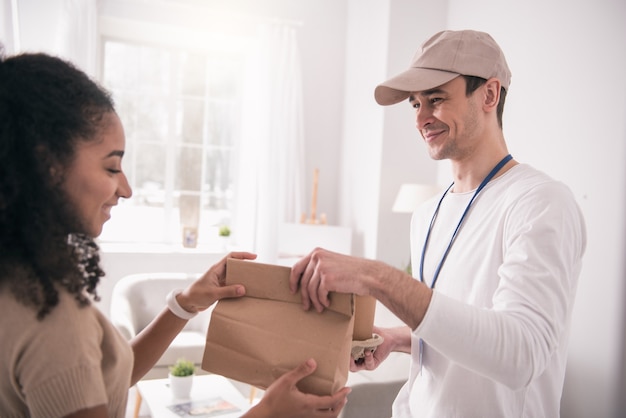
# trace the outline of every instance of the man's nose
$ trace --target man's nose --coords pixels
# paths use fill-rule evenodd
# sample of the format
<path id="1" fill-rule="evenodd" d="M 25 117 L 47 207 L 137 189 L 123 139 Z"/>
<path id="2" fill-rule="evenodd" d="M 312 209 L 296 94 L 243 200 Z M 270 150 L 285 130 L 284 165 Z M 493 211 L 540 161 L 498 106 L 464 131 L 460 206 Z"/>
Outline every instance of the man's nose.
<path id="1" fill-rule="evenodd" d="M 421 106 L 420 108 L 416 110 L 416 128 L 421 131 L 424 127 L 431 123 L 433 119 L 433 115 L 432 110 L 425 106 Z"/>

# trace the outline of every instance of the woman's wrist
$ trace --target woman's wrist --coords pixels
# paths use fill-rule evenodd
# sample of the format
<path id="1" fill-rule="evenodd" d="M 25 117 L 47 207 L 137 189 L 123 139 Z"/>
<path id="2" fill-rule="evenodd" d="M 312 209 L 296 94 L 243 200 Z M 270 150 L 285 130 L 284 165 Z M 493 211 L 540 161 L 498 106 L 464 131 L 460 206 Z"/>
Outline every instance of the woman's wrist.
<path id="1" fill-rule="evenodd" d="M 267 409 L 265 405 L 262 400 L 261 402 L 257 404 L 247 411 L 242 417 L 243 418 L 268 418 L 272 417 L 272 414 L 268 413 L 270 412 L 265 410 Z"/>
<path id="2" fill-rule="evenodd" d="M 185 320 L 189 320 L 196 316 L 199 312 L 191 312 L 183 308 L 179 303 L 177 299 L 178 295 L 182 293 L 183 289 L 174 289 L 167 295 L 166 300 L 167 305 L 169 310 L 176 316 L 180 318 Z"/>

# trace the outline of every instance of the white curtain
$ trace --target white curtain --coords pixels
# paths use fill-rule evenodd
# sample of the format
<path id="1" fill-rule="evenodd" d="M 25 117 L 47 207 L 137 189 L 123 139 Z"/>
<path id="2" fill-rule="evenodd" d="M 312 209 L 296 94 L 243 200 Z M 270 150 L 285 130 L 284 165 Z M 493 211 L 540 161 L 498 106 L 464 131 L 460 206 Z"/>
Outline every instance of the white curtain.
<path id="1" fill-rule="evenodd" d="M 258 41 L 251 52 L 247 66 L 243 100 L 243 122 L 240 147 L 238 151 L 239 170 L 236 180 L 236 208 L 233 221 L 233 234 L 237 245 L 240 249 L 256 252 L 259 256 L 258 260 L 271 263 L 276 261 L 278 227 L 281 222 L 296 222 L 302 213 L 304 182 L 304 140 L 302 110 L 301 72 L 295 27 L 287 24 L 267 24 L 260 27 Z"/>
<path id="2" fill-rule="evenodd" d="M 11 51 L 8 47 L 6 52 L 39 51 L 62 57 L 72 62 L 91 76 L 95 76 L 97 59 L 97 0 L 46 0 L 45 2 L 37 0 L 2 0 L 2 23 L 4 27 L 2 31 L 3 41 L 7 39 L 11 40 Z M 7 23 L 12 22 L 11 29 L 11 37 L 4 33 L 9 30 Z M 13 20 L 9 21 L 7 15 L 7 9 L 12 14 Z"/>
<path id="3" fill-rule="evenodd" d="M 17 0 L 0 0 L 0 43 L 6 55 L 13 55 L 19 48 L 19 34 L 18 15 Z"/>
<path id="4" fill-rule="evenodd" d="M 60 16 L 55 38 L 55 47 L 59 55 L 68 59 L 92 77 L 96 77 L 97 49 L 97 40 L 98 36 L 97 21 L 97 0 L 63 0 Z"/>

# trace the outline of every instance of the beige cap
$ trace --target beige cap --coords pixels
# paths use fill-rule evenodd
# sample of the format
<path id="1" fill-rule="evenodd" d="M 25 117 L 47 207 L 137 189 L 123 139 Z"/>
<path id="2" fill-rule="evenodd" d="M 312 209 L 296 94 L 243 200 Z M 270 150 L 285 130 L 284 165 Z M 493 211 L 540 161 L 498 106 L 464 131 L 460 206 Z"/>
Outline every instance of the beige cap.
<path id="1" fill-rule="evenodd" d="M 508 90 L 511 78 L 511 74 L 502 51 L 493 38 L 487 33 L 469 30 L 461 31 L 443 31 L 436 34 L 424 43 L 415 55 L 409 69 L 378 85 L 375 90 L 375 99 L 381 105 L 390 105 L 398 103 L 408 98 L 411 92 L 417 92 L 431 89 L 446 83 L 459 75 L 477 76 L 486 79 L 494 77 L 500 80 L 502 87 Z"/>

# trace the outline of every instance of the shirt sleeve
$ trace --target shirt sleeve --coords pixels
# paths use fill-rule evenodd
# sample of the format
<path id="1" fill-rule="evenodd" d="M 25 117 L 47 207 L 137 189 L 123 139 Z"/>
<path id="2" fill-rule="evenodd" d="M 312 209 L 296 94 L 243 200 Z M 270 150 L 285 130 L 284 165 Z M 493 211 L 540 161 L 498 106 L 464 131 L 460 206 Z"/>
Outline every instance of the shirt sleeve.
<path id="1" fill-rule="evenodd" d="M 61 291 L 59 304 L 41 321 L 36 321 L 32 329 L 25 333 L 18 345 L 20 354 L 16 363 L 15 374 L 32 417 L 64 416 L 75 411 L 107 403 L 107 396 L 101 368 L 102 356 L 101 345 L 103 332 L 92 308 L 81 308 L 71 295 Z"/>

